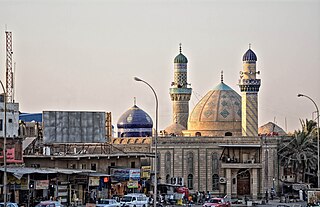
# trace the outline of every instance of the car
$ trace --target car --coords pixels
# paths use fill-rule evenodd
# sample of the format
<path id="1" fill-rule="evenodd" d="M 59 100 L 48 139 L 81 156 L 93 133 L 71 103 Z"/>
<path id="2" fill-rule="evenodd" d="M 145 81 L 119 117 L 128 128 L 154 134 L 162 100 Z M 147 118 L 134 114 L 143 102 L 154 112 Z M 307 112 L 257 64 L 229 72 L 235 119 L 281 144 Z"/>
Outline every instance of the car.
<path id="1" fill-rule="evenodd" d="M 64 205 L 63 205 L 58 201 L 41 201 L 40 203 L 35 206 L 36 207 L 64 207 Z"/>
<path id="2" fill-rule="evenodd" d="M 124 196 L 121 200 L 120 205 L 121 203 L 121 207 L 148 207 L 149 203 L 149 199 L 145 194 L 135 193 L 131 193 L 133 194 L 128 194 Z"/>
<path id="3" fill-rule="evenodd" d="M 6 203 L 6 207 L 19 207 L 19 205 L 17 203 L 7 202 Z M 4 207 L 4 203 L 2 201 L 0 204 L 0 207 Z"/>
<path id="4" fill-rule="evenodd" d="M 223 198 L 212 198 L 210 199 L 203 204 L 203 207 L 231 207 L 231 205 L 229 201 L 227 201 Z"/>
<path id="5" fill-rule="evenodd" d="M 120 203 L 115 200 L 116 199 L 100 199 L 98 202 L 98 204 L 96 204 L 96 207 L 120 207 Z"/>

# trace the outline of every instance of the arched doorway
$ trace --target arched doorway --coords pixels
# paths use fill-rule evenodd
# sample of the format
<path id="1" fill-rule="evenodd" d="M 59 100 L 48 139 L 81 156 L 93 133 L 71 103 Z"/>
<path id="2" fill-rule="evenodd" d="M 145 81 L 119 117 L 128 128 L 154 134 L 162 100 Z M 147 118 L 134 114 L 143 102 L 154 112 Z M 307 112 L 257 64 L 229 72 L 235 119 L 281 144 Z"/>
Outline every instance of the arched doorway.
<path id="1" fill-rule="evenodd" d="M 248 169 L 242 169 L 238 171 L 237 180 L 237 195 L 250 195 L 250 173 Z"/>

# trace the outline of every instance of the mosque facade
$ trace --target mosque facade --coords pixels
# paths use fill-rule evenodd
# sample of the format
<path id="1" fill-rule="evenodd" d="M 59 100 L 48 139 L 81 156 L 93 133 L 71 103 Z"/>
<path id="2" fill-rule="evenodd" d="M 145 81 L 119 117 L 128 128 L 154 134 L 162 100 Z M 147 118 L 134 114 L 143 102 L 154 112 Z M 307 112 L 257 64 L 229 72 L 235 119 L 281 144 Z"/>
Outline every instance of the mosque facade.
<path id="1" fill-rule="evenodd" d="M 178 180 L 192 191 L 210 192 L 216 196 L 243 197 L 247 196 L 253 199 L 263 198 L 266 192 L 270 192 L 271 188 L 277 188 L 279 184 L 279 167 L 277 159 L 277 137 L 268 137 L 258 136 L 258 93 L 262 81 L 256 77 L 260 73 L 256 68 L 257 56 L 250 47 L 243 56 L 243 68 L 240 72 L 239 86 L 241 92 L 241 96 L 225 83 L 222 72 L 220 83 L 206 94 L 189 113 L 189 102 L 192 91 L 187 80 L 188 60 L 186 56 L 182 54 L 181 44 L 179 53 L 174 60 L 174 80 L 171 85 L 169 92 L 173 107 L 172 124 L 160 133 L 157 142 L 157 167 L 158 179 L 160 183 L 171 183 Z"/>

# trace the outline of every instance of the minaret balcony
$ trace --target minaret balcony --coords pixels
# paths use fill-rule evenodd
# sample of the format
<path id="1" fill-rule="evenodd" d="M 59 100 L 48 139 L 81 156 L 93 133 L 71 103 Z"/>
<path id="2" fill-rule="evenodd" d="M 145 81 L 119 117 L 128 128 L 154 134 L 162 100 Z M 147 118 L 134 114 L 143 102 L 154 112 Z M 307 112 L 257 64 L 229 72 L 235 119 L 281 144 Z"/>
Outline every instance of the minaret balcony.
<path id="1" fill-rule="evenodd" d="M 191 94 L 192 92 L 192 88 L 170 88 L 170 94 Z"/>
<path id="2" fill-rule="evenodd" d="M 244 85 L 251 86 L 249 85 L 260 86 L 261 84 L 261 80 L 259 79 L 240 79 L 239 81 L 239 85 Z"/>

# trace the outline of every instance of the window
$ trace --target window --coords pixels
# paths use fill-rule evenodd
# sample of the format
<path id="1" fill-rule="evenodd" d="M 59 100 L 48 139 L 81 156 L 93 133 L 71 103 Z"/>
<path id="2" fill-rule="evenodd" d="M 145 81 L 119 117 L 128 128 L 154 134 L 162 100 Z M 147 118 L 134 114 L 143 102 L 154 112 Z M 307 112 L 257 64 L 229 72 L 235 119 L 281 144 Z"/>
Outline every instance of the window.
<path id="1" fill-rule="evenodd" d="M 0 131 L 4 130 L 3 129 L 3 121 L 4 120 L 0 119 Z"/>
<path id="2" fill-rule="evenodd" d="M 225 136 L 232 136 L 232 133 L 231 132 L 227 132 L 226 131 Z"/>
<path id="3" fill-rule="evenodd" d="M 196 132 L 195 135 L 196 136 L 198 137 L 202 135 L 201 134 L 200 132 Z"/>
<path id="4" fill-rule="evenodd" d="M 188 172 L 186 173 L 191 174 L 195 173 L 194 172 L 194 161 L 193 157 L 194 157 L 192 152 L 189 152 L 187 155 L 187 168 Z"/>
<path id="5" fill-rule="evenodd" d="M 96 170 L 96 163 L 92 163 L 91 166 L 91 170 L 97 171 Z"/>
<path id="6" fill-rule="evenodd" d="M 87 168 L 86 164 L 81 164 L 81 169 L 87 169 Z"/>
<path id="7" fill-rule="evenodd" d="M 166 152 L 165 157 L 165 172 L 166 174 L 170 174 L 171 172 L 171 153 L 170 152 Z"/>
<path id="8" fill-rule="evenodd" d="M 166 183 L 170 184 L 171 183 L 172 185 L 171 181 L 170 176 L 168 173 L 166 176 Z"/>
<path id="9" fill-rule="evenodd" d="M 10 117 L 8 120 L 9 123 L 12 123 L 12 119 Z"/>
<path id="10" fill-rule="evenodd" d="M 188 181 L 187 185 L 188 183 L 188 188 L 191 189 L 193 189 L 193 176 L 194 175 L 190 174 L 188 176 Z"/>
<path id="11" fill-rule="evenodd" d="M 131 162 L 131 168 L 135 168 L 135 162 Z"/>
<path id="12" fill-rule="evenodd" d="M 219 175 L 217 174 L 213 174 L 212 179 L 212 189 L 213 191 L 218 190 L 219 190 Z"/>
<path id="13" fill-rule="evenodd" d="M 70 163 L 70 168 L 72 169 L 76 169 L 76 164 L 72 163 L 71 165 Z"/>
<path id="14" fill-rule="evenodd" d="M 219 172 L 219 164 L 218 157 L 217 153 L 213 153 L 212 156 L 212 173 L 214 174 L 218 174 Z"/>
<path id="15" fill-rule="evenodd" d="M 160 173 L 160 169 L 161 163 L 160 164 L 161 159 L 160 154 L 159 152 L 157 155 L 157 172 Z"/>
<path id="16" fill-rule="evenodd" d="M 115 163 L 116 162 L 111 162 L 111 166 L 116 166 Z"/>

